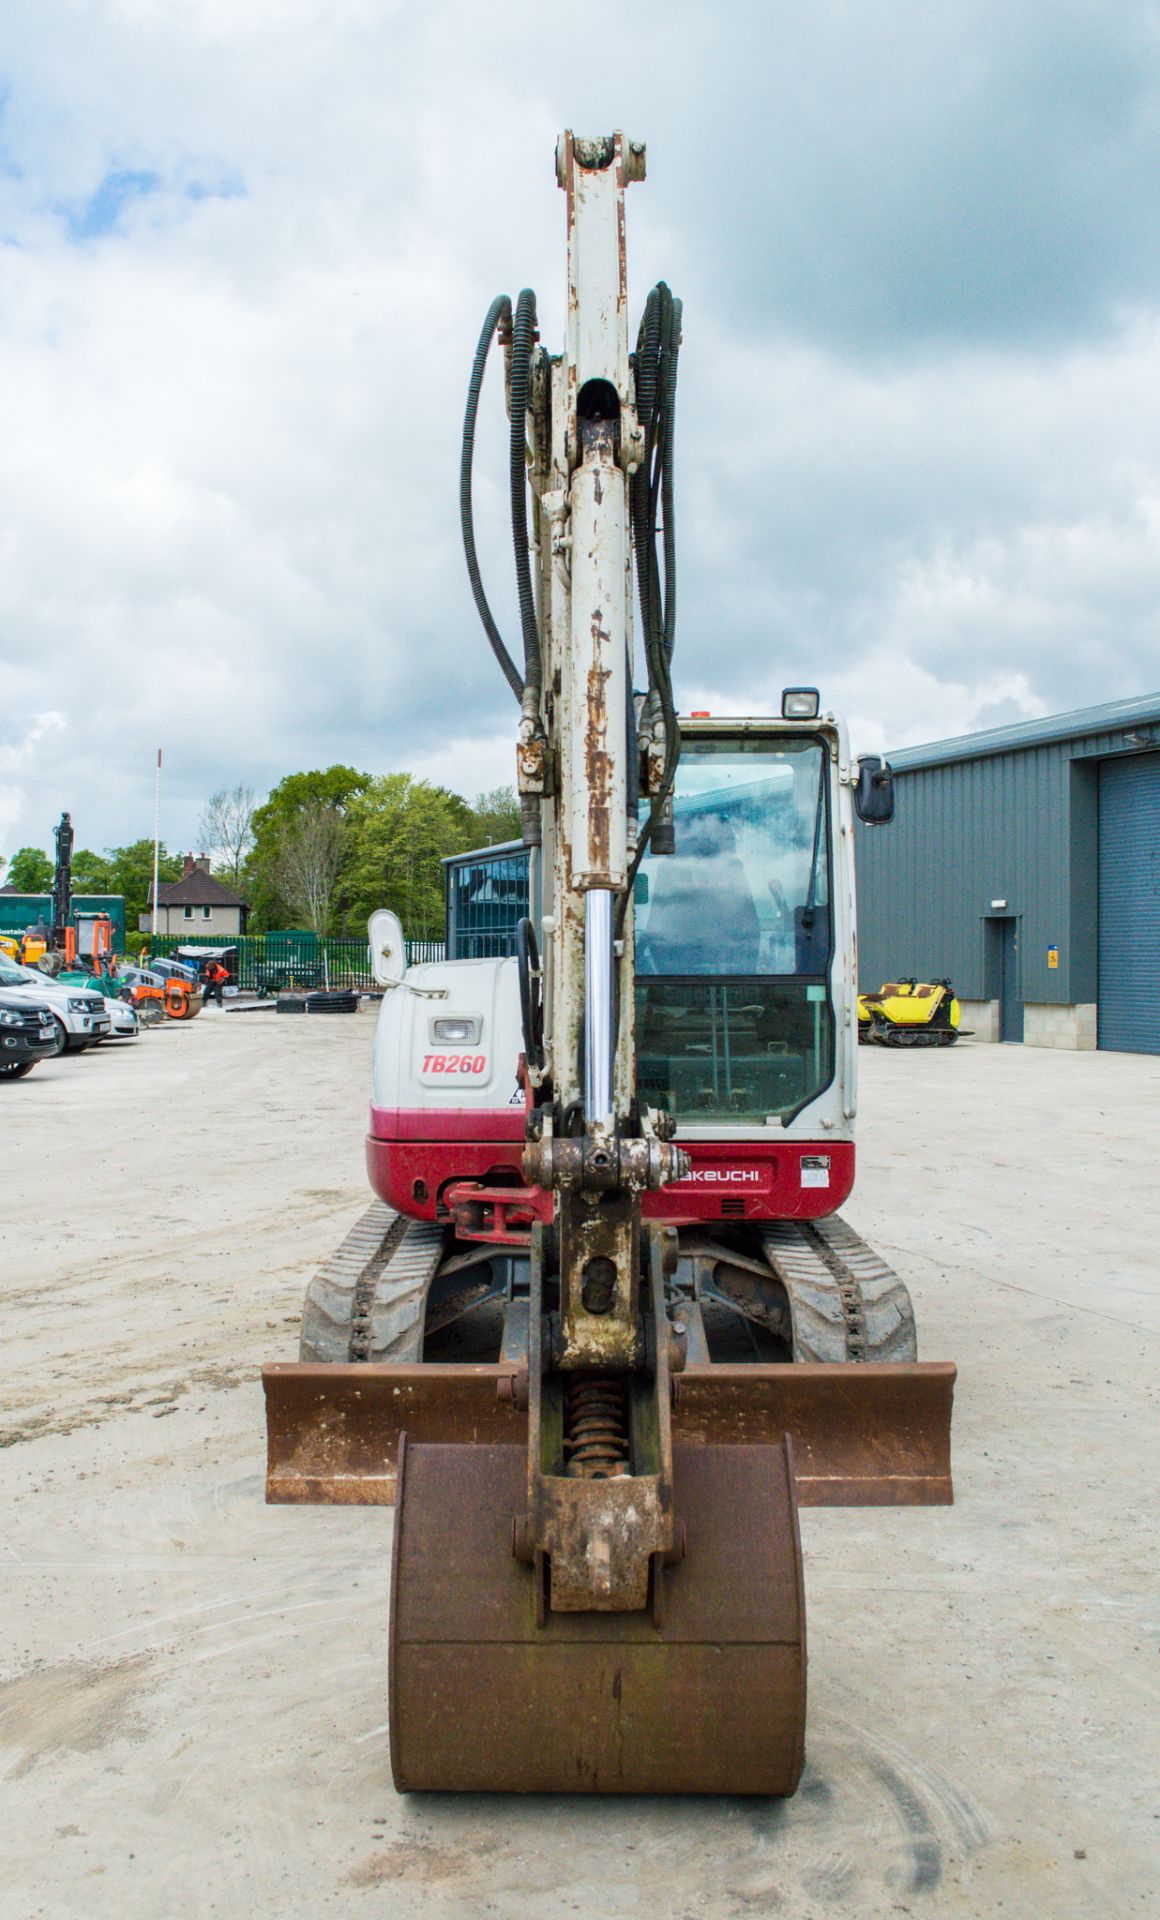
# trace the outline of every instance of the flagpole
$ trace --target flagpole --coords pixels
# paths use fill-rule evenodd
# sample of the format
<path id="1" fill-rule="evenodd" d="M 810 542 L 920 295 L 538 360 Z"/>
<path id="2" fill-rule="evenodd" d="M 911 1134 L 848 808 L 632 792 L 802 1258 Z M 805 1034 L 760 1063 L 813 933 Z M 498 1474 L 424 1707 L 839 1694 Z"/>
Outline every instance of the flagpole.
<path id="1" fill-rule="evenodd" d="M 160 827 L 160 791 L 161 783 L 162 751 L 159 747 L 157 753 L 155 792 L 155 820 L 151 928 L 151 943 L 155 945 L 157 937 L 158 919 L 159 851 Z"/>

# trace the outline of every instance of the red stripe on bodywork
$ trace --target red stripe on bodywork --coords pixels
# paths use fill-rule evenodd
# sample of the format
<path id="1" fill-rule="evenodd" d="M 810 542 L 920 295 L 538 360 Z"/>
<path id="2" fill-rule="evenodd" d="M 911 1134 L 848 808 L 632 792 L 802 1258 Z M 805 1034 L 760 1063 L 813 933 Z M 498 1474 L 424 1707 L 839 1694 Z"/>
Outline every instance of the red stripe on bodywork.
<path id="1" fill-rule="evenodd" d="M 369 1139 L 373 1140 L 440 1141 L 502 1141 L 522 1143 L 524 1138 L 525 1113 L 522 1099 L 520 1105 L 499 1109 L 477 1108 L 472 1109 L 438 1108 L 391 1110 L 371 1106 Z"/>
<path id="2" fill-rule="evenodd" d="M 681 1182 L 642 1197 L 644 1218 L 679 1226 L 733 1218 L 759 1222 L 826 1217 L 840 1208 L 853 1188 L 856 1150 L 850 1141 L 680 1141 L 692 1158 L 694 1174 L 726 1172 L 742 1178 Z M 368 1175 L 374 1193 L 396 1209 L 418 1219 L 436 1220 L 442 1191 L 455 1180 L 522 1186 L 523 1110 L 372 1110 L 372 1130 L 366 1141 Z M 801 1187 L 802 1155 L 829 1157 L 829 1186 Z"/>

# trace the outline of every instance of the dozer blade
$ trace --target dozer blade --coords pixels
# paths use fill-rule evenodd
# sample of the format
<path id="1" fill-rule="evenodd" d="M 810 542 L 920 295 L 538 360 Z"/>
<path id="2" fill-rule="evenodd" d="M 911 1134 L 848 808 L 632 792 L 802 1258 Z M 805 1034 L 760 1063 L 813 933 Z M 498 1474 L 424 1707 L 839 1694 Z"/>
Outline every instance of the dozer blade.
<path id="1" fill-rule="evenodd" d="M 527 1466 L 525 1446 L 412 1444 L 402 1448 L 392 1570 L 389 1721 L 393 1778 L 398 1790 L 790 1795 L 797 1785 L 803 1758 L 806 1666 L 800 1542 L 788 1446 L 674 1447 L 674 1505 L 687 1531 L 687 1557 L 662 1573 L 649 1612 L 555 1614 L 544 1607 L 544 1567 L 521 1565 L 512 1554 L 512 1521 L 527 1505 Z"/>
<path id="2" fill-rule="evenodd" d="M 681 1376 L 673 1423 L 674 1441 L 720 1447 L 729 1454 L 742 1446 L 780 1444 L 783 1434 L 790 1439 L 800 1505 L 930 1505 L 951 1503 L 950 1436 L 955 1366 L 950 1362 L 900 1364 L 690 1365 Z M 282 1364 L 264 1368 L 268 1443 L 267 1500 L 276 1503 L 393 1504 L 399 1436 L 405 1430 L 413 1442 L 526 1447 L 526 1415 L 517 1408 L 519 1373 L 512 1365 L 443 1365 L 415 1363 L 387 1365 Z"/>

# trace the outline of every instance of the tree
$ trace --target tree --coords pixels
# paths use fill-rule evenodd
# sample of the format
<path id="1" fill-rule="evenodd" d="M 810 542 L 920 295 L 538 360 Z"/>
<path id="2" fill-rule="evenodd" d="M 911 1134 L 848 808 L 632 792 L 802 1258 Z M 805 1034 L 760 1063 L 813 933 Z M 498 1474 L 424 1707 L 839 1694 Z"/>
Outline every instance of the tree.
<path id="1" fill-rule="evenodd" d="M 17 892 L 39 894 L 51 892 L 54 878 L 54 861 L 40 849 L 35 847 L 22 847 L 12 857 L 9 865 L 6 885 L 11 885 Z"/>
<path id="2" fill-rule="evenodd" d="M 140 916 L 148 913 L 150 891 L 153 875 L 153 839 L 141 839 L 126 846 L 107 850 L 109 886 L 101 890 L 125 895 L 126 928 L 136 930 Z M 169 854 L 162 844 L 159 860 L 159 879 L 162 884 L 181 878 L 182 864 L 180 856 Z"/>
<path id="3" fill-rule="evenodd" d="M 522 819 L 518 795 L 513 787 L 509 785 L 478 794 L 473 810 L 476 817 L 477 845 L 489 846 L 522 837 Z"/>
<path id="4" fill-rule="evenodd" d="M 444 926 L 443 858 L 471 847 L 477 832 L 477 815 L 459 795 L 401 772 L 376 779 L 350 801 L 347 852 L 342 878 L 346 924 L 351 931 L 362 929 L 373 910 L 386 905 L 398 914 L 409 938 L 439 938 Z"/>
<path id="5" fill-rule="evenodd" d="M 343 814 L 320 798 L 308 799 L 280 828 L 272 859 L 271 876 L 279 896 L 298 924 L 303 924 L 324 938 L 331 930 L 335 884 L 341 867 L 346 822 Z"/>
<path id="6" fill-rule="evenodd" d="M 346 765 L 336 766 L 288 775 L 273 789 L 264 804 L 254 810 L 252 822 L 254 846 L 245 874 L 251 910 L 250 926 L 263 931 L 303 916 L 290 905 L 281 888 L 288 872 L 284 834 L 303 810 L 321 804 L 342 820 L 351 799 L 370 785 L 370 776 Z M 320 830 L 315 822 L 313 836 L 317 843 Z M 333 902 L 327 918 L 333 918 Z"/>
<path id="7" fill-rule="evenodd" d="M 109 859 L 87 849 L 82 849 L 74 854 L 72 862 L 72 883 L 74 892 L 85 894 L 105 894 L 120 891 L 112 884 L 112 872 Z"/>
<path id="8" fill-rule="evenodd" d="M 199 844 L 213 854 L 231 871 L 235 888 L 239 881 L 242 866 L 254 843 L 254 819 L 256 811 L 256 795 L 250 787 L 240 784 L 231 789 L 223 789 L 213 794 L 207 804 L 199 826 Z"/>
<path id="9" fill-rule="evenodd" d="M 287 775 L 271 791 L 266 801 L 255 809 L 252 820 L 256 854 L 261 852 L 263 840 L 274 837 L 278 827 L 309 801 L 318 800 L 333 808 L 344 809 L 353 796 L 365 790 L 371 783 L 371 776 L 348 766 L 337 764 L 327 769 L 301 772 Z"/>

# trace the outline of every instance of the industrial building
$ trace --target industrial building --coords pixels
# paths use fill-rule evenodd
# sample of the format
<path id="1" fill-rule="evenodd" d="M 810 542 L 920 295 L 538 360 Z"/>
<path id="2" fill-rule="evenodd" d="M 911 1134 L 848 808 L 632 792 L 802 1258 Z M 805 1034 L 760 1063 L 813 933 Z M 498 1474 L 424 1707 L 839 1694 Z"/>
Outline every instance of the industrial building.
<path id="1" fill-rule="evenodd" d="M 891 753 L 896 785 L 896 817 L 890 827 L 857 829 L 859 982 L 864 991 L 901 976 L 953 980 L 963 1006 L 963 1025 L 982 1039 L 1054 1047 L 1160 1053 L 1160 699 L 1160 693 Z"/>

